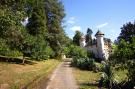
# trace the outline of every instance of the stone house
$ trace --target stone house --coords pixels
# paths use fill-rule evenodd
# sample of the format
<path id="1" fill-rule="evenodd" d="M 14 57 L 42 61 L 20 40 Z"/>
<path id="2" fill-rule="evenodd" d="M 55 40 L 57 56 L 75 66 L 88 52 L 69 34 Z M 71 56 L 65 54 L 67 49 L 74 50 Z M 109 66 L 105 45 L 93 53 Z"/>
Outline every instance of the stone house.
<path id="1" fill-rule="evenodd" d="M 85 43 L 85 36 L 82 36 L 80 40 L 80 46 L 83 47 L 89 51 L 93 53 L 94 53 L 94 54 L 96 58 L 105 59 L 107 60 L 108 59 L 110 54 L 112 50 L 111 44 L 112 44 L 111 40 L 107 38 L 104 38 L 104 33 L 103 33 L 100 31 L 98 31 L 95 35 L 96 39 L 92 39 L 91 43 L 87 42 L 89 43 Z"/>

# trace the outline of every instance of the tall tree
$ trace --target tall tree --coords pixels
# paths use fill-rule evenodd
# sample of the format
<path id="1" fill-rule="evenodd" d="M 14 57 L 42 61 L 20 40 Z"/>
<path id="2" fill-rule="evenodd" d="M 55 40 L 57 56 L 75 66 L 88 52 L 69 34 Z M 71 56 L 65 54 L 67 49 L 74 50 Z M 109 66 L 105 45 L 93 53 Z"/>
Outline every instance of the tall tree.
<path id="1" fill-rule="evenodd" d="M 35 36 L 39 34 L 42 35 L 40 34 L 45 35 L 46 31 L 47 31 L 46 26 L 46 20 L 44 8 L 43 2 L 44 3 L 42 0 L 39 0 L 37 4 L 37 2 L 35 2 L 36 4 L 32 7 L 32 11 L 31 16 L 29 19 L 29 23 L 27 25 L 28 30 L 30 34 Z"/>
<path id="2" fill-rule="evenodd" d="M 61 2 L 58 0 L 45 0 L 45 9 L 47 21 L 47 28 L 48 32 L 47 39 L 51 47 L 55 53 L 55 56 L 57 56 L 61 54 L 62 50 L 62 46 L 65 45 L 66 42 L 64 41 L 68 39 L 67 38 L 62 26 L 62 22 L 65 15 L 64 11 L 64 7 L 62 3 L 63 2 Z"/>
<path id="3" fill-rule="evenodd" d="M 132 38 L 135 37 L 135 22 L 133 23 L 129 22 L 129 23 L 123 25 L 123 27 L 121 27 L 121 32 L 119 38 L 118 36 L 118 40 L 124 39 L 126 42 L 131 43 L 132 42 Z"/>
<path id="4" fill-rule="evenodd" d="M 80 46 L 80 39 L 82 35 L 83 34 L 79 31 L 76 31 L 76 32 L 73 38 L 73 43 L 77 45 L 78 46 Z"/>
<path id="5" fill-rule="evenodd" d="M 91 44 L 92 42 L 92 33 L 93 33 L 91 29 L 89 27 L 87 30 L 86 39 L 86 43 L 90 44 L 89 43 Z"/>

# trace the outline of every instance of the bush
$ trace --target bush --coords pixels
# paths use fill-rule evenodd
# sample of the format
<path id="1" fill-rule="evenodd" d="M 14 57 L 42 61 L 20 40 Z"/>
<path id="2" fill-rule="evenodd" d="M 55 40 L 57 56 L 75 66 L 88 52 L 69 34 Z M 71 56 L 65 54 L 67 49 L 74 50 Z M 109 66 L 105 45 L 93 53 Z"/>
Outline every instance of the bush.
<path id="1" fill-rule="evenodd" d="M 51 48 L 47 45 L 46 44 L 44 41 L 39 41 L 41 42 L 36 42 L 34 43 L 32 48 L 31 51 L 32 52 L 30 56 L 32 59 L 39 60 L 45 60 L 51 58 L 49 57 L 53 55 L 53 52 Z"/>
<path id="2" fill-rule="evenodd" d="M 6 40 L 0 38 L 0 55 L 4 56 L 13 57 L 18 57 L 24 55 L 22 53 L 15 49 L 9 49 L 11 48 L 7 45 Z"/>
<path id="3" fill-rule="evenodd" d="M 135 61 L 130 61 L 128 64 L 128 74 L 127 75 L 129 79 L 130 80 L 134 82 L 135 82 Z"/>
<path id="4" fill-rule="evenodd" d="M 88 58 L 95 58 L 95 54 L 89 51 L 87 51 L 87 54 Z"/>
<path id="5" fill-rule="evenodd" d="M 78 46 L 72 45 L 68 46 L 70 47 L 64 49 L 65 52 L 67 56 L 72 57 L 76 57 L 74 56 L 78 57 L 83 58 L 87 57 L 87 51 L 85 49 Z"/>
<path id="6" fill-rule="evenodd" d="M 95 66 L 95 62 L 94 59 L 84 58 L 74 57 L 72 61 L 72 65 L 81 69 L 88 70 L 93 70 Z"/>

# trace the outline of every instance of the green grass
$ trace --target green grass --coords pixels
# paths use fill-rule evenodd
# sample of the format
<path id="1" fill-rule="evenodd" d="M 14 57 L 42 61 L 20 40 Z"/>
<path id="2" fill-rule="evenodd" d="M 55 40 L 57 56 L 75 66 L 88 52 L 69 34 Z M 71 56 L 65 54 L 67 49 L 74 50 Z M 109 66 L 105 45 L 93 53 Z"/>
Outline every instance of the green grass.
<path id="1" fill-rule="evenodd" d="M 18 64 L 14 64 L 2 62 L 0 64 L 0 84 L 1 86 L 6 85 L 6 87 L 10 87 L 12 89 L 18 89 L 23 88 L 23 87 L 28 85 L 29 84 L 31 85 L 32 83 L 40 81 L 40 79 L 44 77 L 44 78 L 48 78 L 47 77 L 56 67 L 60 62 L 56 60 L 47 60 L 45 61 L 39 62 L 35 62 L 35 64 L 29 65 L 30 64 L 22 65 Z M 31 87 L 34 86 L 33 84 Z"/>
<path id="2" fill-rule="evenodd" d="M 81 89 L 98 89 L 97 85 L 98 87 L 98 81 L 100 78 L 100 73 L 95 73 L 91 71 L 86 71 L 78 69 L 75 68 L 73 71 L 78 84 L 79 84 L 80 88 Z"/>
<path id="3" fill-rule="evenodd" d="M 80 88 L 81 89 L 98 89 L 98 82 L 102 73 L 101 72 L 95 73 L 92 71 L 88 71 L 82 70 L 75 68 L 73 69 L 74 75 Z M 117 80 L 120 82 L 124 80 L 127 76 L 126 77 L 127 70 L 122 71 L 124 70 L 122 70 L 118 70 L 120 71 L 115 71 L 115 75 Z M 104 89 L 106 88 L 101 88 Z"/>

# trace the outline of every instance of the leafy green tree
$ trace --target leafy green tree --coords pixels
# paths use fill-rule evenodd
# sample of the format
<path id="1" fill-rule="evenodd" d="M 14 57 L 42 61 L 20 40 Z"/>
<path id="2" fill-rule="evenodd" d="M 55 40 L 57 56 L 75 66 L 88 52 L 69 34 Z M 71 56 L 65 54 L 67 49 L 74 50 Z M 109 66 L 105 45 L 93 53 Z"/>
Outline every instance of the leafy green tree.
<path id="1" fill-rule="evenodd" d="M 64 10 L 64 6 L 63 6 L 62 2 L 61 2 L 58 0 L 45 0 L 45 9 L 47 21 L 46 25 L 47 23 L 47 29 L 48 33 L 46 39 L 47 37 L 47 41 L 48 41 L 50 46 L 53 50 L 55 54 L 55 56 L 57 56 L 61 55 L 62 51 L 63 51 L 63 47 L 65 47 L 70 41 L 68 37 L 66 35 L 63 29 L 62 25 L 64 16 L 65 16 Z"/>
<path id="2" fill-rule="evenodd" d="M 64 7 L 62 3 L 63 2 L 61 2 L 58 0 L 45 0 L 45 9 L 47 20 L 47 25 L 49 33 L 60 33 L 62 29 L 61 27 L 62 21 L 65 15 L 64 11 Z"/>
<path id="3" fill-rule="evenodd" d="M 121 32 L 119 38 L 118 36 L 118 40 L 124 39 L 126 42 L 131 43 L 132 41 L 132 37 L 135 37 L 135 22 L 133 23 L 129 22 L 129 23 L 123 25 L 122 29 L 121 27 Z"/>
<path id="4" fill-rule="evenodd" d="M 3 43 L 0 47 L 3 51 L 2 47 L 5 48 L 7 47 L 7 51 L 12 51 L 10 50 L 16 51 L 16 50 L 23 54 L 24 58 L 25 56 L 30 57 L 38 60 L 43 59 L 47 59 L 51 56 L 56 56 L 60 55 L 63 51 L 63 48 L 67 46 L 71 41 L 66 35 L 63 29 L 62 25 L 64 16 L 65 16 L 63 4 L 58 0 L 1 0 L 0 3 L 0 39 L 2 39 Z M 26 27 L 24 26 L 22 26 L 21 21 L 25 19 L 24 18 L 28 17 L 29 19 L 29 21 Z M 5 47 L 3 45 L 4 43 Z M 24 59 L 23 63 L 25 61 Z"/>
<path id="5" fill-rule="evenodd" d="M 135 48 L 135 27 L 134 29 L 135 25 L 135 24 L 133 24 L 130 22 L 128 23 L 121 28 L 122 29 L 119 38 L 118 36 L 118 40 L 116 48 L 114 51 L 112 59 L 113 62 L 116 62 L 113 64 L 117 65 L 115 64 L 121 64 L 121 67 L 125 69 L 126 67 L 128 70 L 128 71 L 127 75 L 129 79 L 129 81 L 134 83 L 135 82 L 134 77 L 135 79 L 134 72 L 135 74 L 134 66 L 135 62 L 134 60 L 135 50 L 134 52 Z"/>
<path id="6" fill-rule="evenodd" d="M 0 0 L 0 8 L 6 8 L 4 7 L 8 8 L 13 9 L 11 10 L 18 11 L 23 10 L 26 3 L 26 0 Z"/>
<path id="7" fill-rule="evenodd" d="M 73 38 L 73 43 L 77 45 L 78 46 L 80 46 L 80 39 L 82 35 L 83 34 L 79 31 L 76 31 L 76 32 Z"/>
<path id="8" fill-rule="evenodd" d="M 6 57 L 7 56 L 11 56 L 9 55 L 14 56 L 16 56 L 15 52 L 19 51 L 18 50 L 17 47 L 20 46 L 21 43 L 23 39 L 23 35 L 22 34 L 24 29 L 23 28 L 22 23 L 21 25 L 21 20 L 24 16 L 22 12 L 21 14 L 21 11 L 16 11 L 10 10 L 10 9 L 5 7 L 4 9 L 0 8 L 1 13 L 0 14 L 0 38 L 1 38 L 7 41 L 3 43 L 7 44 L 5 45 L 8 45 L 9 49 L 8 47 L 8 52 L 4 53 Z M 15 54 L 10 54 L 13 53 Z"/>

